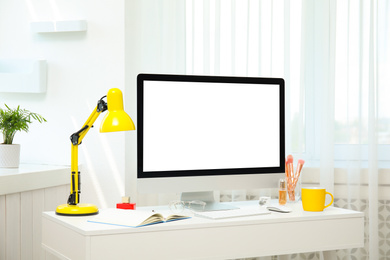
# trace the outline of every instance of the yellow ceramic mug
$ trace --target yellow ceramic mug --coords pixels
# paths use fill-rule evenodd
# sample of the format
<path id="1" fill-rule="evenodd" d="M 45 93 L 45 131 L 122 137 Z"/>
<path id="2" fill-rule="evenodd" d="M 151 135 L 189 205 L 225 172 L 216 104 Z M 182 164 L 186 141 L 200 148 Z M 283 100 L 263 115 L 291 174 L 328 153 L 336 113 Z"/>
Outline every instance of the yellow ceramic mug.
<path id="1" fill-rule="evenodd" d="M 326 191 L 325 188 L 313 187 L 309 187 L 305 188 L 302 188 L 302 201 L 303 209 L 306 211 L 322 211 L 326 208 L 330 206 L 333 202 L 334 199 L 332 194 Z M 325 205 L 325 198 L 327 194 L 331 196 L 331 201 L 329 204 Z"/>

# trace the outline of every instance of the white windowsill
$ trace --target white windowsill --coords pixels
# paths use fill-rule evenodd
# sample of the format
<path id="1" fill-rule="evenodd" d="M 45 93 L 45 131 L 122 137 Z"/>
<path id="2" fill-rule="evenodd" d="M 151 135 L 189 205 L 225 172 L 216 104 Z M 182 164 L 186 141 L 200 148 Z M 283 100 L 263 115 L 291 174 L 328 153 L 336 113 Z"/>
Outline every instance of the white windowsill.
<path id="1" fill-rule="evenodd" d="M 63 185 L 66 185 L 70 183 L 70 167 L 66 166 L 47 165 L 29 164 L 22 164 L 17 168 L 0 168 L 0 195 L 2 195 L 33 190 Z"/>

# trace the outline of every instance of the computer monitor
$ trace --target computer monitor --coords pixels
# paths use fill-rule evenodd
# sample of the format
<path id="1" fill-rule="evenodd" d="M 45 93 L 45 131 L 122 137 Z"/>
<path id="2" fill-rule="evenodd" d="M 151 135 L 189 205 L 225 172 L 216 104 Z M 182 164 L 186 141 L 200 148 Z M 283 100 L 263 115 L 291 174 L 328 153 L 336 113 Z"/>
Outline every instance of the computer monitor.
<path id="1" fill-rule="evenodd" d="M 189 195 L 183 200 L 194 199 L 206 200 L 208 205 L 214 207 L 210 201 L 212 197 L 190 197 L 201 193 L 224 190 L 239 189 L 277 188 L 278 180 L 284 176 L 285 168 L 285 140 L 284 79 L 278 78 L 233 77 L 181 75 L 139 74 L 137 80 L 137 187 L 139 193 L 167 193 L 178 192 Z"/>

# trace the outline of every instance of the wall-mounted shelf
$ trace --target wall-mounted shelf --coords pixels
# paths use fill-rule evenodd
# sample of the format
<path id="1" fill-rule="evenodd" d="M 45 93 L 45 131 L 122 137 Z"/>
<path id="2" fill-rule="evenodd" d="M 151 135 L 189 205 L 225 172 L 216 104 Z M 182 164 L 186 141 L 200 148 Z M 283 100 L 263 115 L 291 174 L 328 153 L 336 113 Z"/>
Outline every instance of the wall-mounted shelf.
<path id="1" fill-rule="evenodd" d="M 68 20 L 66 21 L 49 21 L 31 22 L 30 24 L 30 28 L 33 33 L 46 33 L 65 32 L 77 32 L 86 31 L 87 29 L 87 21 L 85 20 Z"/>
<path id="2" fill-rule="evenodd" d="M 28 93 L 42 93 L 46 92 L 47 86 L 47 65 L 46 60 L 30 60 L 25 59 L 21 60 L 13 59 L 6 60 L 4 59 L 0 59 L 0 92 Z"/>

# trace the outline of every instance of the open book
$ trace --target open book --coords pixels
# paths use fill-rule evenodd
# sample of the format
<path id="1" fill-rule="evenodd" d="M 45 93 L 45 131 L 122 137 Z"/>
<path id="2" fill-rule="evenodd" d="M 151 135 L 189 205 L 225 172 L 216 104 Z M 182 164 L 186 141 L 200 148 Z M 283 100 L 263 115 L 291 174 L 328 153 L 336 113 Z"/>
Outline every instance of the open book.
<path id="1" fill-rule="evenodd" d="M 163 223 L 168 222 L 191 218 L 188 216 L 174 214 L 165 217 L 160 213 L 149 212 L 134 210 L 110 209 L 100 213 L 88 220 L 88 222 L 95 223 L 113 225 L 127 227 L 140 227 L 155 224 Z"/>

